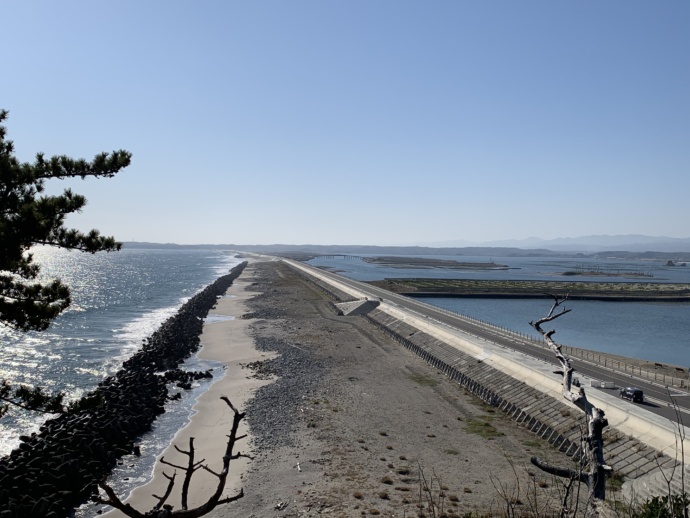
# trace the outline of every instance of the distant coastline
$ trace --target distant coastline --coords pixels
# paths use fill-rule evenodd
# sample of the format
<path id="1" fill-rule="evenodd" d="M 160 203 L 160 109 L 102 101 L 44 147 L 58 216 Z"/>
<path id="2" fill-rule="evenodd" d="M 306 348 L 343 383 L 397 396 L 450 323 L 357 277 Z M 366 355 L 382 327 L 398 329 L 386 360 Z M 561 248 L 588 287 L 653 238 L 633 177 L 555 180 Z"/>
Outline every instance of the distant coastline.
<path id="1" fill-rule="evenodd" d="M 125 249 L 203 249 L 252 252 L 270 255 L 282 256 L 303 261 L 326 255 L 366 255 L 415 257 L 420 256 L 468 256 L 491 257 L 539 257 L 593 259 L 647 260 L 654 261 L 690 262 L 690 251 L 667 252 L 661 251 L 651 251 L 639 252 L 620 250 L 603 251 L 592 253 L 557 251 L 546 249 L 525 249 L 513 247 L 447 247 L 395 246 L 345 245 L 296 245 L 282 244 L 260 245 L 222 244 L 186 244 L 139 242 L 132 241 L 122 243 Z"/>
<path id="2" fill-rule="evenodd" d="M 382 256 L 364 258 L 364 261 L 373 264 L 395 268 L 406 269 L 414 268 L 419 269 L 425 269 L 440 268 L 454 270 L 486 270 L 509 269 L 511 268 L 507 265 L 493 262 L 493 259 L 486 262 L 464 262 L 452 260 L 431 259 L 416 257 Z"/>
<path id="3" fill-rule="evenodd" d="M 587 282 L 569 281 L 511 281 L 450 279 L 426 279 L 418 278 L 392 279 L 388 278 L 382 281 L 370 281 L 371 284 L 389 291 L 413 297 L 462 297 L 493 298 L 548 298 L 549 294 L 568 295 L 571 300 L 579 300 L 681 302 L 690 302 L 690 284 L 666 283 Z"/>

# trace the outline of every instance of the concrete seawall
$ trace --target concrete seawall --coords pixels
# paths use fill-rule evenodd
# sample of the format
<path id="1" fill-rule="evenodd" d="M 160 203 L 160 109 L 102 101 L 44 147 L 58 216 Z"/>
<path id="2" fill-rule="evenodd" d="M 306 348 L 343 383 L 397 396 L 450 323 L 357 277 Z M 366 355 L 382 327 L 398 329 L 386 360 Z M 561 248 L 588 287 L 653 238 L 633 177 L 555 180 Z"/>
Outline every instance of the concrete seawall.
<path id="1" fill-rule="evenodd" d="M 498 408 L 569 456 L 577 454 L 580 446 L 580 427 L 584 420 L 581 411 L 562 397 L 560 378 L 552 372 L 554 366 L 460 331 L 396 305 L 381 301 L 378 307 L 364 317 L 382 329 L 394 339 L 418 355 L 489 404 Z M 616 473 L 630 481 L 637 480 L 643 482 L 634 489 L 638 496 L 645 497 L 645 489 L 653 497 L 652 485 L 643 481 L 657 477 L 660 470 L 670 470 L 679 466 L 681 449 L 677 443 L 678 431 L 671 421 L 624 402 L 612 395 L 591 388 L 587 393 L 590 401 L 605 411 L 609 424 L 605 432 L 605 457 Z M 318 271 L 302 264 L 289 261 L 291 265 L 299 270 L 321 289 L 339 301 L 365 298 L 365 294 L 330 278 Z M 685 460 L 690 459 L 690 439 L 685 439 Z M 592 380 L 580 375 L 582 385 L 589 387 Z"/>

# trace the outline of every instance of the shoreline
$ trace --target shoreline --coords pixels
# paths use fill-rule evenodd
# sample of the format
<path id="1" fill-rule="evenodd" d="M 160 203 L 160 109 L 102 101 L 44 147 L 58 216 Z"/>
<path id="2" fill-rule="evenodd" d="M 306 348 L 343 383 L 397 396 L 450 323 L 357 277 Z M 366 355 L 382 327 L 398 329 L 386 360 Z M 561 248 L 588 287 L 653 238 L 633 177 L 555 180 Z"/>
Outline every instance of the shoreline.
<path id="1" fill-rule="evenodd" d="M 227 507 L 219 506 L 209 517 L 252 516 L 316 517 L 326 513 L 353 518 L 365 514 L 408 516 L 416 509 L 423 473 L 447 485 L 448 504 L 458 514 L 496 510 L 502 498 L 490 481 L 501 480 L 511 492 L 516 482 L 532 488 L 541 502 L 553 497 L 553 487 L 547 479 L 533 473 L 528 460 L 535 453 L 556 464 L 569 460 L 539 437 L 483 403 L 435 368 L 390 340 L 383 332 L 357 317 L 336 315 L 326 298 L 283 264 L 251 264 L 226 293 L 238 297 L 222 297 L 212 314 L 227 314 L 227 307 L 243 308 L 253 320 L 242 319 L 216 323 L 204 328 L 202 355 L 217 353 L 207 342 L 206 331 L 218 332 L 215 346 L 222 350 L 244 338 L 231 334 L 251 331 L 254 358 L 261 360 L 247 373 L 234 355 L 241 377 L 269 377 L 277 380 L 241 405 L 234 392 L 226 395 L 246 413 L 254 437 L 251 466 L 232 464 L 224 495 L 233 495 L 241 483 L 246 496 Z M 207 395 L 222 382 L 235 379 L 229 370 L 205 395 L 209 405 L 194 408 L 201 428 L 205 420 L 228 418 L 232 415 L 223 403 Z M 212 438 L 211 453 L 199 453 L 199 458 L 214 459 L 224 447 L 224 430 Z M 187 450 L 185 432 L 192 424 L 177 433 L 174 443 Z M 165 483 L 156 489 L 137 488 L 144 498 L 152 493 L 163 494 Z M 202 484 L 197 491 L 202 502 L 209 494 L 209 486 Z M 227 324 L 240 324 L 229 333 L 220 330 Z M 136 504 L 131 498 L 126 501 L 141 510 L 153 507 Z M 170 498 L 167 502 L 179 509 L 179 498 Z M 237 445 L 242 452 L 248 445 L 243 441 Z M 256 292 L 240 291 L 247 286 Z"/>
<path id="2" fill-rule="evenodd" d="M 280 379 L 258 392 L 246 409 L 259 452 L 246 477 L 245 497 L 225 508 L 218 508 L 209 516 L 282 516 L 286 518 L 315 518 L 324 514 L 354 518 L 361 515 L 412 516 L 417 509 L 422 476 L 433 477 L 436 490 L 442 479 L 452 515 L 496 509 L 497 492 L 486 477 L 509 482 L 530 480 L 528 463 L 534 449 L 554 463 L 562 454 L 537 444 L 538 438 L 488 407 L 438 370 L 392 340 L 386 334 L 358 316 L 338 316 L 327 297 L 307 283 L 289 265 L 256 265 L 254 275 L 263 293 L 249 302 L 258 324 L 253 330 L 259 348 L 278 351 L 280 356 L 259 366 L 258 372 L 275 375 Z M 546 497 L 551 485 L 539 490 Z"/>
<path id="3" fill-rule="evenodd" d="M 245 290 L 253 282 L 246 268 L 207 315 L 217 315 L 216 320 L 204 324 L 203 332 L 200 336 L 202 347 L 198 353 L 199 358 L 220 362 L 223 366 L 223 373 L 199 398 L 193 407 L 193 413 L 188 423 L 176 433 L 171 442 L 157 459 L 152 477 L 148 482 L 133 489 L 123 502 L 144 513 L 153 508 L 159 501 L 151 495 L 164 495 L 168 482 L 162 472 L 171 473 L 178 471 L 178 479 L 166 503 L 179 510 L 183 473 L 159 462 L 161 457 L 172 463 L 186 465 L 187 457 L 177 452 L 175 446 L 188 451 L 190 437 L 194 437 L 195 458 L 207 460 L 203 463 L 218 473 L 222 468 L 222 456 L 226 446 L 226 436 L 232 425 L 233 411 L 219 398 L 226 395 L 238 411 L 243 412 L 248 400 L 259 387 L 272 381 L 251 378 L 244 364 L 271 359 L 271 354 L 257 350 L 247 328 L 253 320 L 240 318 L 247 310 L 246 301 L 259 293 Z M 206 502 L 217 487 L 217 478 L 203 470 L 198 470 L 192 479 L 188 504 L 190 509 Z M 247 458 L 232 461 L 222 496 L 231 496 L 240 491 L 248 463 Z M 235 452 L 251 452 L 252 443 L 246 420 L 242 420 L 238 434 L 247 436 L 236 444 Z M 110 510 L 102 516 L 117 518 L 126 516 L 117 510 Z"/>
<path id="4" fill-rule="evenodd" d="M 157 416 L 165 413 L 165 404 L 169 397 L 168 383 L 174 382 L 186 385 L 206 374 L 185 372 L 178 368 L 186 358 L 199 350 L 204 318 L 246 267 L 246 261 L 238 265 L 190 298 L 150 336 L 144 340 L 139 351 L 126 360 L 116 374 L 109 376 L 99 383 L 97 388 L 74 403 L 70 410 L 46 421 L 37 433 L 23 438 L 19 447 L 0 460 L 0 477 L 3 487 L 11 487 L 12 491 L 0 492 L 1 509 L 11 511 L 13 515 L 30 517 L 71 515 L 98 490 L 98 482 L 110 475 L 114 464 L 127 455 L 136 454 L 135 441 L 151 428 Z"/>

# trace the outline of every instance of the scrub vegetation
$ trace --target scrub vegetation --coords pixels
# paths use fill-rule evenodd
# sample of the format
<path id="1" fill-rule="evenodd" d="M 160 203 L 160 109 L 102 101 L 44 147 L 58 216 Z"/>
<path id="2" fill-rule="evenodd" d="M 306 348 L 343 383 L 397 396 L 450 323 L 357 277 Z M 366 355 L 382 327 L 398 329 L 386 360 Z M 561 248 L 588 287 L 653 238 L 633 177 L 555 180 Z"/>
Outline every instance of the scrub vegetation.
<path id="1" fill-rule="evenodd" d="M 690 301 L 690 284 L 672 283 L 632 282 L 606 282 L 515 280 L 430 279 L 414 278 L 406 279 L 390 278 L 382 281 L 372 281 L 371 284 L 393 292 L 414 295 L 436 295 L 466 297 L 485 297 L 548 298 L 547 293 L 556 293 L 569 294 L 569 299 L 612 300 L 645 300 Z"/>

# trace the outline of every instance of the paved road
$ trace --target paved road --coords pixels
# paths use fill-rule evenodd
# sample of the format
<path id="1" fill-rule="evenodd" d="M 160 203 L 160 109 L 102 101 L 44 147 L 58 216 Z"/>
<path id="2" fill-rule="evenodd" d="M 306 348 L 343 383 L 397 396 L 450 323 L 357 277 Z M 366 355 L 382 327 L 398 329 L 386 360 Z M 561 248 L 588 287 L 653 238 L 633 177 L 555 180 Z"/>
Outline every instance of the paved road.
<path id="1" fill-rule="evenodd" d="M 424 316 L 494 343 L 529 355 L 561 368 L 553 353 L 545 347 L 536 346 L 528 341 L 444 310 L 416 300 L 412 298 L 396 294 L 369 284 L 353 280 L 328 271 L 317 269 L 319 273 L 336 281 L 349 286 L 372 298 L 378 298 L 416 312 Z M 676 413 L 671 405 L 671 399 L 665 387 L 633 376 L 586 362 L 579 359 L 572 359 L 571 362 L 576 371 L 595 379 L 605 381 L 613 381 L 617 387 L 636 386 L 643 390 L 647 401 L 640 406 L 658 415 L 676 421 Z M 690 426 L 690 396 L 675 398 L 681 410 L 680 414 L 683 425 Z M 618 389 L 593 389 L 603 391 L 618 395 Z M 682 393 L 674 389 L 673 393 Z"/>

